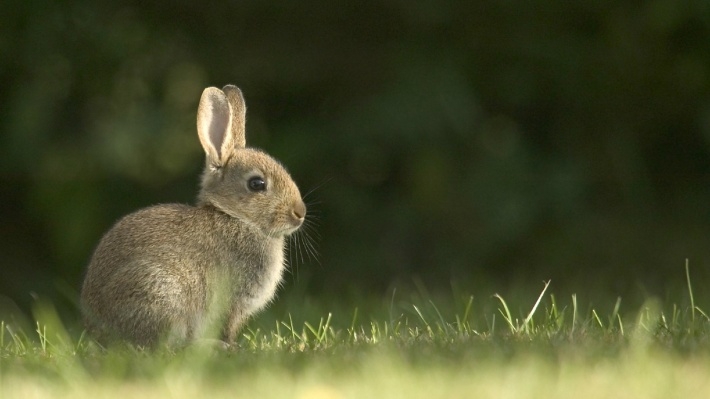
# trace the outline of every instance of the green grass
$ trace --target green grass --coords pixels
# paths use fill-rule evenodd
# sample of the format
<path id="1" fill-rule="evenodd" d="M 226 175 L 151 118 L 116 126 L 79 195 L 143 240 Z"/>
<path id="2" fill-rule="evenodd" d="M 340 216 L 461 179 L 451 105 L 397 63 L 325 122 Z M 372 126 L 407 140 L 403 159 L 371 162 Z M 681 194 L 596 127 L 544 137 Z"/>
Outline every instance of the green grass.
<path id="1" fill-rule="evenodd" d="M 162 350 L 152 353 L 127 348 L 102 350 L 78 331 L 70 334 L 50 305 L 36 305 L 34 329 L 0 321 L 0 398 L 197 398 L 399 398 L 609 398 L 706 398 L 710 396 L 710 319 L 696 303 L 688 277 L 688 295 L 678 301 L 685 306 L 651 300 L 626 314 L 619 298 L 605 313 L 590 306 L 582 309 L 575 295 L 563 300 L 554 297 L 548 284 L 530 302 L 513 304 L 500 295 L 480 300 L 461 294 L 448 303 L 421 296 L 410 301 L 397 300 L 395 293 L 380 312 L 364 311 L 357 307 L 324 314 L 311 320 L 295 320 L 296 314 L 280 318 L 260 317 L 241 336 L 237 350 L 221 351 L 202 345 L 179 351 Z"/>

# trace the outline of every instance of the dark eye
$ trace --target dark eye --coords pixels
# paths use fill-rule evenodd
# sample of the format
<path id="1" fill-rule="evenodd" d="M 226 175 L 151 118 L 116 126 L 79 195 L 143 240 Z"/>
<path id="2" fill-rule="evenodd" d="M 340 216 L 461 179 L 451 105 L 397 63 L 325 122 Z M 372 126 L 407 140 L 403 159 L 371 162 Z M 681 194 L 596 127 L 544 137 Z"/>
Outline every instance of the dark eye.
<path id="1" fill-rule="evenodd" d="M 252 191 L 256 192 L 259 191 L 265 191 L 266 189 L 266 183 L 263 178 L 259 177 L 253 177 L 248 180 L 248 188 Z"/>

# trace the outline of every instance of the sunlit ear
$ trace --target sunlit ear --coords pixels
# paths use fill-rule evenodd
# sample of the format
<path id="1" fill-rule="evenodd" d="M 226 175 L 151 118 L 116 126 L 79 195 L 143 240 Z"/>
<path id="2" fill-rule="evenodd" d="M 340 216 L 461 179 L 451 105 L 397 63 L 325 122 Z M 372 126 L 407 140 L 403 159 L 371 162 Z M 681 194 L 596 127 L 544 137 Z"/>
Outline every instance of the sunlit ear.
<path id="1" fill-rule="evenodd" d="M 220 167 L 224 165 L 229 154 L 224 149 L 233 147 L 230 129 L 232 116 L 229 103 L 224 92 L 214 87 L 209 87 L 204 90 L 201 97 L 198 109 L 197 118 L 197 127 L 199 139 L 206 154 L 208 162 L 212 165 Z"/>
<path id="2" fill-rule="evenodd" d="M 233 85 L 226 85 L 223 89 L 231 108 L 232 115 L 231 124 L 232 144 L 237 148 L 244 148 L 246 145 L 245 130 L 246 107 L 244 98 L 240 89 Z"/>

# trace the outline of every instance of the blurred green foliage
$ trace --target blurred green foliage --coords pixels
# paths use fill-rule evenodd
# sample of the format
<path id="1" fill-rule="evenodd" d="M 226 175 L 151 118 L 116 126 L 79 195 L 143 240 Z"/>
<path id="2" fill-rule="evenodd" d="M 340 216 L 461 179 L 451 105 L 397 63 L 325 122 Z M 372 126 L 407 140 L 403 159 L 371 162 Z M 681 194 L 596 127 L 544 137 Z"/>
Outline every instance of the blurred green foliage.
<path id="1" fill-rule="evenodd" d="M 335 295 L 353 291 L 384 292 L 392 282 L 419 279 L 428 287 L 445 287 L 453 280 L 460 284 L 510 285 L 552 279 L 557 292 L 601 289 L 620 295 L 636 289 L 661 295 L 669 285 L 683 283 L 682 264 L 690 257 L 696 281 L 710 281 L 710 11 L 710 3 L 703 0 L 627 2 L 602 1 L 566 2 L 509 0 L 461 1 L 315 1 L 287 2 L 233 1 L 210 4 L 195 1 L 139 2 L 8 0 L 0 5 L 0 185 L 2 189 L 0 294 L 22 305 L 30 301 L 30 292 L 70 299 L 78 290 L 85 264 L 101 234 L 121 215 L 157 202 L 193 202 L 203 155 L 194 131 L 196 105 L 203 87 L 235 83 L 244 90 L 248 106 L 248 141 L 284 161 L 309 199 L 319 230 L 320 266 L 311 260 L 297 261 L 296 283 L 309 293 Z"/>

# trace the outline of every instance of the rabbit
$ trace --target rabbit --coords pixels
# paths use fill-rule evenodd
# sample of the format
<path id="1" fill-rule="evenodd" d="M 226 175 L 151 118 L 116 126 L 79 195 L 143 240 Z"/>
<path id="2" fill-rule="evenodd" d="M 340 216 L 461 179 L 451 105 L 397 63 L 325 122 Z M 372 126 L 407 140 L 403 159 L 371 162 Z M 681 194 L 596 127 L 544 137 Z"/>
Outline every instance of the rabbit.
<path id="1" fill-rule="evenodd" d="M 241 90 L 232 84 L 221 89 L 210 87 L 203 91 L 197 111 L 197 133 L 207 157 L 196 205 L 162 204 L 139 210 L 120 219 L 100 240 L 89 262 L 81 292 L 81 307 L 87 332 L 99 343 L 122 342 L 146 348 L 155 347 L 159 344 L 188 345 L 194 341 L 220 339 L 227 345 L 233 344 L 240 329 L 248 318 L 263 308 L 274 298 L 285 268 L 285 238 L 301 228 L 306 216 L 306 207 L 297 186 L 281 164 L 262 151 L 246 147 L 245 128 L 246 107 Z"/>

